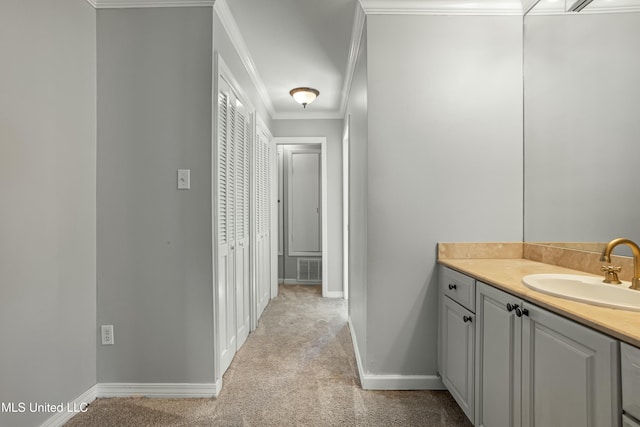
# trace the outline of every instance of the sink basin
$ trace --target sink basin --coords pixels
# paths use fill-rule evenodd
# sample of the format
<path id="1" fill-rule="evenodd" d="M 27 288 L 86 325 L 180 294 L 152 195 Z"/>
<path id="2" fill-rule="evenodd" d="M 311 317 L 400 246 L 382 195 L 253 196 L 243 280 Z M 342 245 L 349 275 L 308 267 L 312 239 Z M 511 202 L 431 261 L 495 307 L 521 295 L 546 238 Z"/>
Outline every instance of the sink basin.
<path id="1" fill-rule="evenodd" d="M 640 291 L 631 290 L 629 281 L 618 285 L 602 283 L 603 277 L 594 276 L 563 274 L 534 274 L 523 277 L 522 281 L 524 285 L 531 289 L 558 297 L 595 305 L 634 311 L 640 311 Z"/>

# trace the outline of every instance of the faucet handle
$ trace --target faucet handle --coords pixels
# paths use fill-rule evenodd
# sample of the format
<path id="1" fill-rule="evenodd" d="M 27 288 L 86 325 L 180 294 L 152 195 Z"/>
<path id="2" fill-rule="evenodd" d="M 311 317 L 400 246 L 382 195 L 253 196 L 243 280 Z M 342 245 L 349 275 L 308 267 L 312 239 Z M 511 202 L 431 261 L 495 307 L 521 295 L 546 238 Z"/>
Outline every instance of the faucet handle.
<path id="1" fill-rule="evenodd" d="M 622 284 L 618 277 L 618 273 L 622 270 L 620 266 L 609 266 L 601 265 L 601 271 L 605 272 L 605 277 L 603 282 L 609 284 Z"/>

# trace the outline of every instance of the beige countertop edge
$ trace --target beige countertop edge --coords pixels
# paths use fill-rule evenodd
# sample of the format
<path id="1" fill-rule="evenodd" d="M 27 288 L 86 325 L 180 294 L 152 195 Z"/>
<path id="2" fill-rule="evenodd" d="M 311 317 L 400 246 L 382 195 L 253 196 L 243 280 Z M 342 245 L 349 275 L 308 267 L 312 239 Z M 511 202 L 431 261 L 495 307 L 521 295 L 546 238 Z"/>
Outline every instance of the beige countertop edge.
<path id="1" fill-rule="evenodd" d="M 500 289 L 562 316 L 568 318 L 619 340 L 640 348 L 640 312 L 636 312 L 602 307 L 564 299 L 541 293 L 530 289 L 522 284 L 521 278 L 529 274 L 552 273 L 590 275 L 584 272 L 524 259 L 439 259 L 439 263 Z"/>

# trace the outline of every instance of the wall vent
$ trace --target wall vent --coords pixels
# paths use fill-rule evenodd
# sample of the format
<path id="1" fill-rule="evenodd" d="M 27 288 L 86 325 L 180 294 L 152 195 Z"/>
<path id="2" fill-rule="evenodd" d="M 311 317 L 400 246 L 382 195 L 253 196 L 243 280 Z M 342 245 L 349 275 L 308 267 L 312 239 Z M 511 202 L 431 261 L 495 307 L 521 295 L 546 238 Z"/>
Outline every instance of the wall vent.
<path id="1" fill-rule="evenodd" d="M 318 257 L 319 258 L 298 258 L 297 269 L 297 280 L 300 282 L 313 282 L 318 283 L 322 281 L 322 259 Z"/>

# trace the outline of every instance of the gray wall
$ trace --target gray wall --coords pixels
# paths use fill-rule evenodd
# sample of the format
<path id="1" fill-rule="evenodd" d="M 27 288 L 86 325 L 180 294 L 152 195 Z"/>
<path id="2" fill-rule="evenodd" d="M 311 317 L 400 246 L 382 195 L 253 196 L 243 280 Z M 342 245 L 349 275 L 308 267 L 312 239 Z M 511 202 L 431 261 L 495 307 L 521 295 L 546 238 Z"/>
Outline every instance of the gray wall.
<path id="1" fill-rule="evenodd" d="M 98 346 L 97 369 L 99 382 L 159 382 L 212 383 L 214 378 L 211 200 L 211 138 L 212 8 L 158 8 L 154 9 L 104 9 L 97 12 L 98 96 L 98 164 L 97 187 L 98 324 L 113 324 L 115 345 Z M 191 190 L 176 190 L 176 171 L 180 168 L 191 169 Z"/>
<path id="2" fill-rule="evenodd" d="M 348 101 L 347 114 L 349 122 L 349 266 L 348 274 L 349 298 L 349 317 L 356 340 L 353 344 L 358 346 L 362 364 L 366 365 L 367 356 L 366 349 L 367 315 L 367 209 L 368 200 L 367 159 L 368 124 L 367 99 L 367 30 L 365 25 L 362 37 Z"/>
<path id="3" fill-rule="evenodd" d="M 326 137 L 327 159 L 327 185 L 328 197 L 327 204 L 328 214 L 327 225 L 329 258 L 322 261 L 330 263 L 330 276 L 326 278 L 329 292 L 341 292 L 343 288 L 342 265 L 343 244 L 342 235 L 342 142 L 343 120 L 273 120 L 273 130 L 274 137 Z"/>
<path id="4" fill-rule="evenodd" d="M 95 10 L 84 0 L 47 1 L 41 0 L 3 0 L 0 9 L 0 155 L 0 337 L 0 402 L 46 402 L 57 403 L 71 401 L 96 384 L 95 350 L 96 334 L 96 163 Z M 40 424 L 52 414 L 30 413 L 22 414 L 0 413 L 0 426 L 31 426 Z"/>
<path id="5" fill-rule="evenodd" d="M 441 16 L 392 16 L 372 15 L 367 18 L 368 40 L 368 108 L 367 329 L 376 332 L 367 334 L 367 369 L 374 374 L 435 374 L 437 367 L 437 294 L 436 245 L 438 241 L 520 241 L 522 233 L 522 18 L 517 16 L 499 17 Z"/>
<path id="6" fill-rule="evenodd" d="M 525 241 L 607 241 L 620 236 L 639 241 L 638 212 L 640 205 L 640 187 L 638 183 L 638 160 L 640 156 L 640 125 L 638 103 L 640 96 L 640 54 L 640 13 L 576 14 L 556 16 L 526 16 L 525 24 Z"/>

